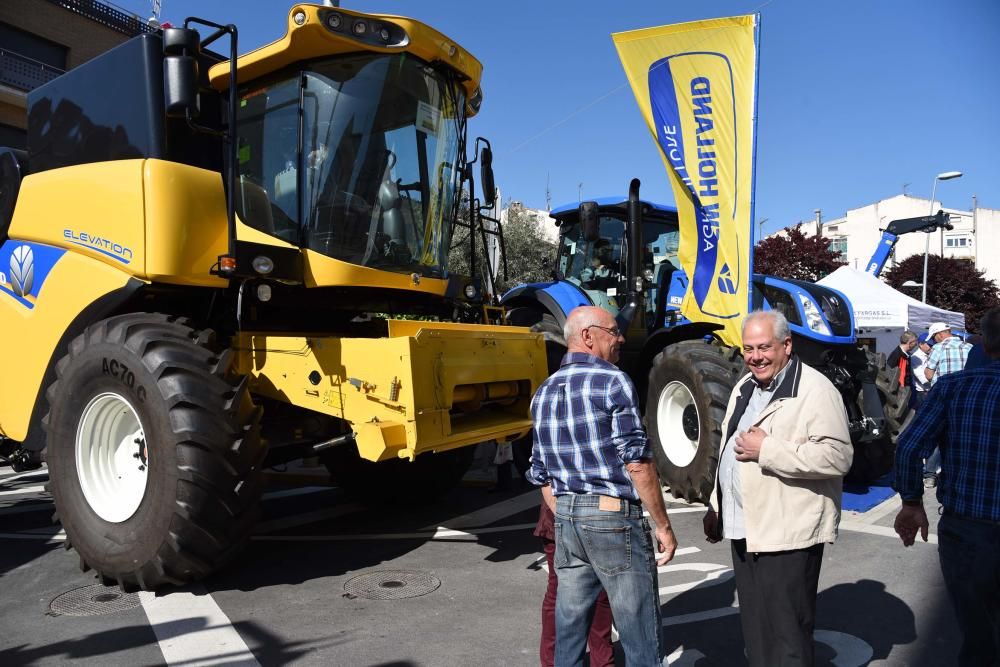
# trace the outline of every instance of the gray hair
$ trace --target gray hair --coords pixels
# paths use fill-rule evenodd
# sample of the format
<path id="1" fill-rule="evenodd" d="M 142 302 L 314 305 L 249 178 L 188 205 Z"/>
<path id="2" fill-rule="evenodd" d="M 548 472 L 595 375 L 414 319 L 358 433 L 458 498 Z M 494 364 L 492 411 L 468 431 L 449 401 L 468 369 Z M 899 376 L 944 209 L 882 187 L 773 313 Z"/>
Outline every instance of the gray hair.
<path id="1" fill-rule="evenodd" d="M 901 344 L 906 344 L 916 339 L 917 335 L 913 331 L 909 330 L 906 330 L 900 335 L 899 340 Z"/>
<path id="2" fill-rule="evenodd" d="M 765 318 L 771 322 L 774 340 L 782 341 L 791 336 L 789 325 L 785 316 L 779 310 L 754 310 L 745 317 L 742 327 L 743 333 L 750 322 Z"/>
<path id="3" fill-rule="evenodd" d="M 982 318 L 980 327 L 981 327 L 984 348 L 988 355 L 992 357 L 1000 357 L 1000 306 L 994 306 L 985 312 Z"/>

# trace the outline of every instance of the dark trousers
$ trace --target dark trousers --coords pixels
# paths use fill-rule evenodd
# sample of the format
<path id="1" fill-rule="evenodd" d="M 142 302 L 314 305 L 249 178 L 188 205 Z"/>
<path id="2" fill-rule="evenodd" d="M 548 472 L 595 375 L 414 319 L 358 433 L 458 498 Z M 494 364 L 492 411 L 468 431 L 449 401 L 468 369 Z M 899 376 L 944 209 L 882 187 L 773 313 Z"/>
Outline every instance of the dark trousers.
<path id="1" fill-rule="evenodd" d="M 940 520 L 938 528 L 939 559 L 946 586 L 963 635 L 963 640 L 957 663 L 963 667 L 992 667 L 1000 665 L 1000 524 L 964 518 L 946 513 Z"/>
<path id="2" fill-rule="evenodd" d="M 799 550 L 755 554 L 746 552 L 746 540 L 732 540 L 732 550 L 735 578 L 739 601 L 741 626 L 750 667 L 785 667 L 796 666 L 811 667 L 814 663 L 813 635 L 817 590 L 823 550 L 823 543 Z"/>
<path id="3" fill-rule="evenodd" d="M 552 667 L 554 663 L 556 634 L 555 629 L 555 614 L 558 580 L 553 560 L 555 549 L 555 542 L 543 538 L 543 548 L 548 566 L 548 584 L 542 606 L 542 630 L 540 646 L 540 659 L 542 667 Z M 602 590 L 597 598 L 588 637 L 591 667 L 615 667 L 612 643 L 612 613 L 607 593 Z"/>

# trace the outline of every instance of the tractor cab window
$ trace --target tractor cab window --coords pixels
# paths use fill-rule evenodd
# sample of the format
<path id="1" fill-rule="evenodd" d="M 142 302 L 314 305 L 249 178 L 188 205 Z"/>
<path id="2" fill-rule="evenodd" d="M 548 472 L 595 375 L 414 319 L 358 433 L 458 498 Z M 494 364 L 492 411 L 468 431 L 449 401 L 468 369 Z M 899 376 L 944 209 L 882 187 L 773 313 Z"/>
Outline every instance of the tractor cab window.
<path id="1" fill-rule="evenodd" d="M 678 256 L 680 237 L 677 225 L 656 221 L 645 221 L 643 227 L 644 255 L 641 274 L 645 277 L 647 284 L 646 310 L 651 314 L 679 308 L 686 285 Z"/>
<path id="2" fill-rule="evenodd" d="M 600 238 L 591 242 L 584 240 L 579 224 L 571 224 L 562 230 L 560 241 L 558 267 L 567 280 L 579 286 L 587 292 L 595 304 L 617 313 L 619 298 L 624 296 L 622 281 L 624 277 L 625 225 L 621 219 L 604 216 L 600 217 Z"/>
<path id="3" fill-rule="evenodd" d="M 298 160 L 299 90 L 299 78 L 295 77 L 269 85 L 253 87 L 241 91 L 239 107 L 238 144 L 239 181 L 236 193 L 236 211 L 240 219 L 248 225 L 292 243 L 298 243 L 299 233 L 297 183 L 295 173 Z"/>
<path id="4" fill-rule="evenodd" d="M 306 72 L 303 96 L 303 137 L 304 171 L 301 178 L 304 243 L 309 248 L 352 263 L 385 270 L 440 277 L 444 276 L 460 173 L 460 139 L 464 131 L 465 100 L 457 81 L 409 55 L 359 54 L 315 64 Z"/>

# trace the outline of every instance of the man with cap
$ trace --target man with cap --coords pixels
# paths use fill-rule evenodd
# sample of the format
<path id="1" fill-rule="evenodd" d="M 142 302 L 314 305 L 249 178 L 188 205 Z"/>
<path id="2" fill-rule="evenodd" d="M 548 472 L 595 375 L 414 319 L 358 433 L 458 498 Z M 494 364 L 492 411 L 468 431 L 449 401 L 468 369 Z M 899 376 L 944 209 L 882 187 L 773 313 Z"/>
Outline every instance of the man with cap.
<path id="1" fill-rule="evenodd" d="M 932 388 L 940 378 L 949 374 L 958 372 L 964 369 L 972 346 L 952 334 L 949 325 L 943 322 L 935 322 L 930 325 L 927 333 L 930 340 L 934 341 L 934 345 L 922 372 Z M 931 488 L 936 486 L 942 456 L 936 447 L 926 461 L 924 472 L 924 487 Z"/>
<path id="2" fill-rule="evenodd" d="M 910 364 L 912 368 L 912 383 L 913 389 L 911 405 L 915 410 L 919 409 L 930 389 L 930 382 L 924 374 L 924 369 L 934 344 L 926 332 L 917 337 L 917 346 L 910 356 Z"/>

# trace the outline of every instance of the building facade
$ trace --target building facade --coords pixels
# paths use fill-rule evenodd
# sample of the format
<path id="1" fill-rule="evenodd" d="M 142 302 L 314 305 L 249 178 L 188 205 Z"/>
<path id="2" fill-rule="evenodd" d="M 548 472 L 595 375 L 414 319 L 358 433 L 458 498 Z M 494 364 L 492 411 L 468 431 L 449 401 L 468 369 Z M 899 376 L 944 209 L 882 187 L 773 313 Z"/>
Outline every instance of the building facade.
<path id="1" fill-rule="evenodd" d="M 150 30 L 145 20 L 109 4 L 93 0 L 5 0 L 0 3 L 0 146 L 25 149 L 26 108 L 28 92 L 136 35 Z"/>
<path id="2" fill-rule="evenodd" d="M 945 207 L 941 202 L 902 194 L 849 211 L 844 217 L 822 221 L 822 235 L 830 240 L 830 247 L 841 254 L 842 259 L 850 266 L 861 270 L 865 269 L 881 238 L 882 231 L 892 220 L 929 215 L 942 209 L 949 214 L 953 230 L 940 230 L 929 235 L 918 232 L 900 236 L 893 254 L 885 268 L 890 269 L 895 263 L 915 254 L 923 254 L 928 240 L 930 254 L 961 259 L 971 262 L 989 278 L 1000 284 L 1000 211 L 976 206 L 969 210 Z M 817 234 L 817 221 L 802 222 L 801 231 L 808 235 Z"/>

